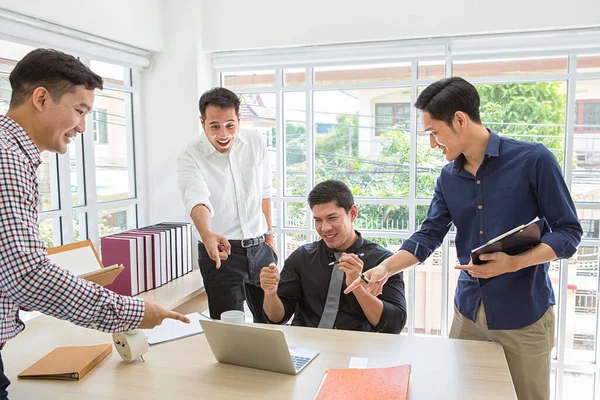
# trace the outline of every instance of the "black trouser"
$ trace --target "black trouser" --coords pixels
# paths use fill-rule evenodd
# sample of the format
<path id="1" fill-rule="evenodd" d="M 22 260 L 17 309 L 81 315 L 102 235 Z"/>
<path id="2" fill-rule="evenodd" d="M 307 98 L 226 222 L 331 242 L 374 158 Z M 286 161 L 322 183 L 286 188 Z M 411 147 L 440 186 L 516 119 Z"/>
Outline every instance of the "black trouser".
<path id="1" fill-rule="evenodd" d="M 8 394 L 7 389 L 10 383 L 9 379 L 8 379 L 4 373 L 4 369 L 1 355 L 1 351 L 0 354 L 0 400 L 7 400 L 8 398 Z"/>
<path id="2" fill-rule="evenodd" d="M 219 319 L 222 312 L 230 310 L 238 310 L 243 311 L 243 301 L 246 300 L 254 318 L 254 322 L 266 323 L 267 319 L 263 311 L 264 292 L 260 286 L 260 272 L 262 268 L 267 266 L 272 262 L 277 262 L 276 256 L 272 249 L 265 243 L 246 248 L 232 244 L 231 253 L 226 260 L 221 260 L 221 267 L 216 270 L 216 264 L 209 256 L 203 244 L 198 242 L 199 265 L 208 299 L 210 315 L 212 319 Z"/>

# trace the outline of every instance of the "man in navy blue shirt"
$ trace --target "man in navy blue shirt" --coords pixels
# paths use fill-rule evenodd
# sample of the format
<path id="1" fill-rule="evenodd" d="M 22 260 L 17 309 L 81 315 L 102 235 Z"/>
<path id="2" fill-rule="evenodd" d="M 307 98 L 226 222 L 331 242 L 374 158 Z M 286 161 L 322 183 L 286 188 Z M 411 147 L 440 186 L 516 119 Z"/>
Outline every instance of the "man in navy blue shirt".
<path id="1" fill-rule="evenodd" d="M 423 126 L 430 136 L 430 146 L 441 150 L 450 164 L 445 165 L 437 181 L 427 217 L 420 230 L 404 242 L 399 252 L 364 274 L 369 281 L 366 289 L 376 296 L 389 277 L 401 270 L 425 261 L 441 244 L 452 223 L 456 226 L 456 246 L 459 263 L 455 268 L 461 270 L 455 295 L 455 314 L 450 333 L 451 338 L 497 341 L 503 346 L 515 388 L 519 399 L 549 399 L 550 352 L 554 344 L 554 294 L 548 274 L 549 260 L 572 257 L 583 235 L 575 208 L 555 157 L 545 146 L 501 137 L 481 125 L 479 110 L 480 100 L 476 89 L 462 78 L 454 77 L 440 80 L 427 87 L 418 98 L 415 107 L 422 111 Z M 483 265 L 473 265 L 470 259 L 471 250 L 516 227 L 529 222 L 536 217 L 545 217 L 549 225 L 542 234 L 541 243 L 529 251 L 513 256 L 500 252 L 482 255 Z M 347 288 L 346 294 L 365 283 L 360 277 Z"/>

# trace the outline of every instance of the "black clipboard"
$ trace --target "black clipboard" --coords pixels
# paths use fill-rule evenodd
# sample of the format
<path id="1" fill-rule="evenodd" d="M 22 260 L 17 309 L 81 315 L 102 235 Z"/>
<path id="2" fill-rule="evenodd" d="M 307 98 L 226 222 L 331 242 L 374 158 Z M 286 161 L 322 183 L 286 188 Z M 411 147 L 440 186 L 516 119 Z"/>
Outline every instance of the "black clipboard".
<path id="1" fill-rule="evenodd" d="M 545 218 L 536 218 L 527 224 L 522 225 L 511 230 L 489 241 L 485 244 L 471 251 L 471 258 L 474 264 L 478 265 L 487 263 L 479 259 L 479 255 L 488 253 L 499 252 L 503 252 L 509 255 L 517 255 L 533 248 L 541 242 L 541 238 L 546 222 Z"/>

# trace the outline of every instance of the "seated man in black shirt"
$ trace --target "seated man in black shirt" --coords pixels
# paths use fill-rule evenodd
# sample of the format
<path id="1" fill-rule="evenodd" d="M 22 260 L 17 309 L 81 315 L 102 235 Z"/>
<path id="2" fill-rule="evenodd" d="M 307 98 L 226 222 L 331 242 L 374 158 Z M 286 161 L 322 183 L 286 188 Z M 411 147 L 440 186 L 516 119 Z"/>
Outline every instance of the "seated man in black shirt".
<path id="1" fill-rule="evenodd" d="M 365 271 L 378 265 L 393 254 L 379 245 L 364 239 L 353 227 L 358 213 L 351 190 L 342 182 L 329 180 L 316 185 L 309 194 L 308 201 L 312 211 L 317 231 L 322 239 L 316 242 L 301 246 L 288 257 L 280 274 L 274 263 L 261 269 L 260 281 L 264 294 L 263 310 L 270 322 L 284 324 L 295 314 L 291 325 L 351 330 L 398 333 L 403 329 L 407 317 L 402 273 L 394 275 L 384 284 L 382 295 L 374 296 L 361 287 L 345 296 L 342 291 Z M 337 268 L 341 271 L 337 287 L 333 283 L 332 275 Z M 339 264 L 332 265 L 337 251 Z M 328 325 L 325 319 L 331 320 Z"/>

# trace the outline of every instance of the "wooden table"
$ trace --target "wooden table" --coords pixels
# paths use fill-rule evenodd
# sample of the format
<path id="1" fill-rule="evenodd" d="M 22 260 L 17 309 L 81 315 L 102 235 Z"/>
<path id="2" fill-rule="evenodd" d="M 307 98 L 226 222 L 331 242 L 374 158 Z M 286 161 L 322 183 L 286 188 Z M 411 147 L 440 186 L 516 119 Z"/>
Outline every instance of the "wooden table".
<path id="1" fill-rule="evenodd" d="M 347 367 L 351 357 L 367 357 L 369 367 L 383 367 L 411 363 L 412 369 L 409 399 L 516 399 L 502 347 L 495 343 L 393 335 L 308 328 L 269 326 L 269 328 L 284 330 L 289 345 L 317 348 L 322 353 L 297 376 L 293 376 L 217 363 L 203 334 L 151 347 L 145 357 L 146 361 L 124 362 L 115 351 L 80 381 L 23 380 L 16 377 L 18 373 L 58 346 L 91 345 L 111 342 L 111 335 L 75 326 L 67 322 L 42 316 L 28 322 L 25 331 L 7 343 L 2 352 L 6 373 L 10 380 L 9 395 L 11 399 L 82 399 L 86 400 L 105 399 L 265 399 L 313 399 L 326 369 Z M 176 299 L 196 285 L 197 277 L 192 275 L 145 295 L 172 307 L 181 301 Z"/>

